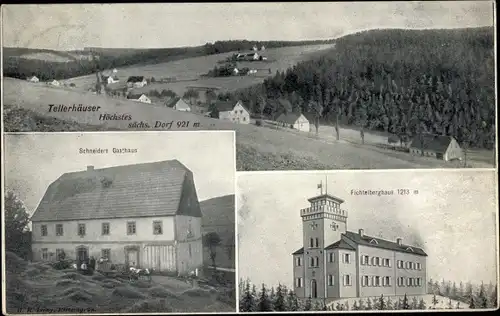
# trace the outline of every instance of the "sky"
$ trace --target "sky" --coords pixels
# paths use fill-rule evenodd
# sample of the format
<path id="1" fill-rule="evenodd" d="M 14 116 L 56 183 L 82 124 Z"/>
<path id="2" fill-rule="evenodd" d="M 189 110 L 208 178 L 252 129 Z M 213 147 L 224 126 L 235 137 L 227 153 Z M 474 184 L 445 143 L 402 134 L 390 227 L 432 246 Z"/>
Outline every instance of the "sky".
<path id="1" fill-rule="evenodd" d="M 199 201 L 235 193 L 235 170 L 234 137 L 232 132 L 120 132 L 116 133 L 98 132 L 96 133 L 64 133 L 4 134 L 5 163 L 4 168 L 5 190 L 12 190 L 25 205 L 29 214 L 33 213 L 49 185 L 63 174 L 67 172 L 83 171 L 91 164 L 97 169 L 115 166 L 177 159 L 193 172 Z M 79 148 L 108 148 L 108 154 L 79 154 Z M 137 148 L 137 154 L 111 154 L 112 148 Z"/>
<path id="2" fill-rule="evenodd" d="M 297 40 L 330 39 L 361 30 L 377 28 L 446 28 L 492 26 L 494 22 L 493 1 L 415 1 L 411 2 L 363 2 L 253 3 L 157 3 L 125 4 L 58 4 L 36 5 L 2 5 L 3 21 L 3 46 L 9 46 L 69 50 L 87 47 L 128 48 L 159 48 L 201 45 L 218 40 L 245 39 L 254 40 Z"/>
<path id="3" fill-rule="evenodd" d="M 390 171 L 364 171 L 310 172 L 239 173 L 237 182 L 239 278 L 248 279 L 257 286 L 262 283 L 275 286 L 280 283 L 289 287 L 293 286 L 293 264 L 292 253 L 303 246 L 300 209 L 310 206 L 307 199 L 320 194 L 317 184 L 327 182 L 324 175 L 328 175 L 328 193 L 345 200 L 341 207 L 348 212 L 347 226 L 349 231 L 357 232 L 362 228 L 367 235 L 394 241 L 399 237 L 403 239 L 402 243 L 422 247 L 427 254 L 428 278 L 479 283 L 495 282 L 497 267 L 496 243 L 497 203 L 496 175 L 494 170 L 439 171 L 419 170 L 394 170 Z M 412 194 L 404 196 L 363 196 L 350 194 L 353 189 L 389 190 L 409 189 Z M 412 193 L 418 189 L 418 194 Z"/>

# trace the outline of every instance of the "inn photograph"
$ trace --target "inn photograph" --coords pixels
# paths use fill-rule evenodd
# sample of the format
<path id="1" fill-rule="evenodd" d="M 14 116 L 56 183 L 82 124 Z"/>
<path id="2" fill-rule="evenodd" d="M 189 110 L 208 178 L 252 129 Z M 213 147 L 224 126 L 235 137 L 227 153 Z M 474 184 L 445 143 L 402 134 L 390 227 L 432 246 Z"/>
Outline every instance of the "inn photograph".
<path id="1" fill-rule="evenodd" d="M 496 197 L 495 171 L 443 171 L 438 174 L 422 170 L 417 172 L 401 171 L 351 172 L 303 172 L 243 173 L 238 176 L 239 311 L 375 310 L 492 308 L 496 306 L 497 284 Z"/>
<path id="2" fill-rule="evenodd" d="M 213 260 L 217 253 L 234 251 L 234 221 L 228 221 L 226 217 L 234 217 L 235 173 L 234 132 L 148 132 L 124 133 L 92 133 L 6 134 L 6 205 L 5 212 L 6 242 L 7 307 L 14 311 L 29 312 L 22 308 L 34 305 L 63 311 L 76 305 L 94 312 L 144 312 L 153 310 L 158 312 L 235 311 L 235 285 L 234 256 L 219 256 L 226 260 Z M 225 227 L 224 234 L 219 234 L 213 227 L 214 222 Z M 47 290 L 35 296 L 42 287 Z"/>

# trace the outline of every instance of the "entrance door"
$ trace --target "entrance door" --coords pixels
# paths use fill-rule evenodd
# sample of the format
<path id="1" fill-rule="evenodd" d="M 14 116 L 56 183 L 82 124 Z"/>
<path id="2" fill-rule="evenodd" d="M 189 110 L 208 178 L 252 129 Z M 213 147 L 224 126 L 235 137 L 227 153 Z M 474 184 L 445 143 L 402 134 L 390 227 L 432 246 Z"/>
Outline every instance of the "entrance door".
<path id="1" fill-rule="evenodd" d="M 88 250 L 86 247 L 82 246 L 80 247 L 78 247 L 76 251 L 76 258 L 77 262 L 85 261 L 88 260 Z"/>
<path id="2" fill-rule="evenodd" d="M 314 279 L 312 280 L 311 281 L 311 297 L 313 298 L 317 298 L 317 283 L 315 279 Z"/>
<path id="3" fill-rule="evenodd" d="M 138 263 L 138 251 L 135 249 L 129 249 L 127 252 L 127 264 L 132 267 L 137 267 Z"/>

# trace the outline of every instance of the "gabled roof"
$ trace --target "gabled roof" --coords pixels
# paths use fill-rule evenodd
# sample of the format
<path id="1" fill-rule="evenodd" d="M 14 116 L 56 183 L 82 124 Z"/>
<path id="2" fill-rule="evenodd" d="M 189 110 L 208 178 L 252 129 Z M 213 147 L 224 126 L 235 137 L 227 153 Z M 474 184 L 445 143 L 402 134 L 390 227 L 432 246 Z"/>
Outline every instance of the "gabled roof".
<path id="1" fill-rule="evenodd" d="M 142 82 L 144 80 L 144 76 L 130 76 L 127 80 L 127 82 Z"/>
<path id="2" fill-rule="evenodd" d="M 235 102 L 233 101 L 217 101 L 216 100 L 215 105 L 219 111 L 220 112 L 232 111 L 234 108 L 238 103 L 249 113 L 251 112 L 246 108 L 241 100 L 239 100 Z"/>
<path id="3" fill-rule="evenodd" d="M 304 252 L 304 248 L 303 247 L 293 253 L 292 255 L 303 254 Z"/>
<path id="4" fill-rule="evenodd" d="M 451 142 L 454 137 L 448 136 L 439 135 L 431 134 L 421 134 L 414 137 L 410 146 L 411 148 L 422 149 L 428 151 L 433 151 L 439 153 L 445 153 Z"/>
<path id="5" fill-rule="evenodd" d="M 174 97 L 176 98 L 171 99 L 166 102 L 166 106 L 172 108 L 177 105 L 180 105 L 182 109 L 183 108 L 190 108 L 190 107 L 183 99 L 179 97 Z"/>
<path id="6" fill-rule="evenodd" d="M 381 248 L 401 252 L 415 254 L 415 255 L 428 256 L 423 249 L 414 246 L 404 245 L 399 245 L 395 242 L 390 241 L 375 237 L 364 235 L 362 236 L 358 233 L 348 231 L 342 235 L 346 237 L 354 242 L 359 245 L 367 246 L 377 248 Z M 378 243 L 369 243 L 374 240 Z M 409 250 L 408 247 L 412 247 L 413 251 Z"/>
<path id="7" fill-rule="evenodd" d="M 145 94 L 128 94 L 127 97 L 127 99 L 132 99 L 136 100 L 140 98 L 140 97 Z"/>
<path id="8" fill-rule="evenodd" d="M 344 249 L 356 251 L 356 248 L 352 246 L 342 238 L 340 240 L 326 247 L 325 246 L 325 250 L 339 249 Z"/>
<path id="9" fill-rule="evenodd" d="M 299 118 L 302 114 L 300 113 L 290 113 L 286 114 L 281 114 L 277 119 L 278 122 L 281 122 L 289 124 L 294 124 Z"/>
<path id="10" fill-rule="evenodd" d="M 31 219 L 33 221 L 78 220 L 89 219 L 120 218 L 141 217 L 168 216 L 179 214 L 200 217 L 195 208 L 179 208 L 184 185 L 192 176 L 191 171 L 176 159 L 158 162 L 128 165 L 66 173 L 49 185 L 39 205 Z"/>

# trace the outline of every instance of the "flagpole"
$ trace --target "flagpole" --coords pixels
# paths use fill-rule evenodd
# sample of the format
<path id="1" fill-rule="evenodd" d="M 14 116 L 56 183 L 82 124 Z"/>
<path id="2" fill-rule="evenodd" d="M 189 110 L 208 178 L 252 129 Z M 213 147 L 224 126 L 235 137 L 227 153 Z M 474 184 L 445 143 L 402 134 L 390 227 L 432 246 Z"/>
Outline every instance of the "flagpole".
<path id="1" fill-rule="evenodd" d="M 327 175 L 324 177 L 326 177 L 325 184 L 325 194 L 328 194 L 327 188 L 328 186 L 328 181 L 327 183 L 328 179 L 327 181 Z"/>
<path id="2" fill-rule="evenodd" d="M 320 190 L 321 194 L 319 195 L 323 195 L 323 189 L 322 180 L 320 183 Z"/>

